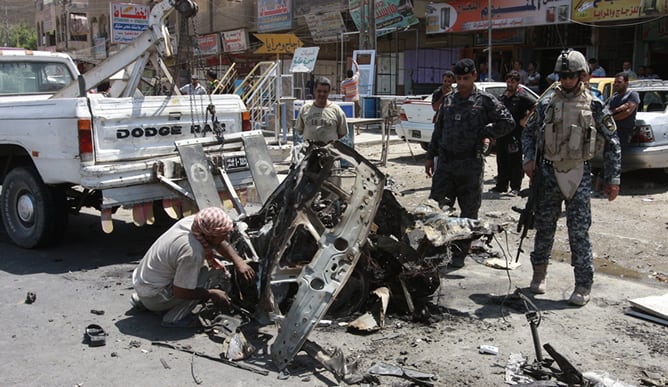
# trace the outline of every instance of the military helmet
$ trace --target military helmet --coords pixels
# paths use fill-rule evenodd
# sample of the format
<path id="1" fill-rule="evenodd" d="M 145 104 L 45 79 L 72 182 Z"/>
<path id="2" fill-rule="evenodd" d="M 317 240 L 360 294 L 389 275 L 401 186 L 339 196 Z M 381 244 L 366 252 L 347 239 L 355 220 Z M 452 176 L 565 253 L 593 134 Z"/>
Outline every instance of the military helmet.
<path id="1" fill-rule="evenodd" d="M 578 51 L 570 49 L 562 51 L 558 58 L 557 58 L 554 71 L 558 73 L 567 72 L 573 73 L 581 71 L 588 71 L 588 63 L 586 59 L 583 54 Z"/>

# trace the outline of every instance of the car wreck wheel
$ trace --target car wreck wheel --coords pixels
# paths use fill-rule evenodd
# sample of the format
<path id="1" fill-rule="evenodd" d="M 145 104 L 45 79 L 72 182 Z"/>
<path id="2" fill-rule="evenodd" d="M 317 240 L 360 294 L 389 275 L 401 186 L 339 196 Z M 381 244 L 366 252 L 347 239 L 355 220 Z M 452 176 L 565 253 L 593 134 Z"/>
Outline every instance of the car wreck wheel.
<path id="1" fill-rule="evenodd" d="M 329 308 L 326 315 L 331 318 L 337 318 L 347 316 L 359 311 L 363 308 L 367 301 L 369 290 L 369 281 L 364 271 L 357 266 L 352 273 L 349 279 L 339 293 Z"/>

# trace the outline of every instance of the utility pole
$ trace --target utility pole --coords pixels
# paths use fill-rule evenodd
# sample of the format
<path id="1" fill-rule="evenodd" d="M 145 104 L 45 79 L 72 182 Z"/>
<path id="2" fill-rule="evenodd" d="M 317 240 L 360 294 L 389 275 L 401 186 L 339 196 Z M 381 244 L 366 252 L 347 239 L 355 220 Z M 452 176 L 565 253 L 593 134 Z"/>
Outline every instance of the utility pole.
<path id="1" fill-rule="evenodd" d="M 375 6 L 375 0 L 368 0 L 367 18 L 368 20 L 368 45 L 367 49 L 374 50 L 376 49 L 376 29 Z"/>
<path id="2" fill-rule="evenodd" d="M 487 57 L 488 64 L 488 68 L 487 81 L 489 81 L 493 78 L 491 77 L 492 71 L 492 0 L 488 0 L 488 59 Z"/>
<path id="3" fill-rule="evenodd" d="M 61 28 L 63 32 L 63 38 L 65 51 L 67 52 L 69 48 L 69 17 L 70 19 L 69 12 L 70 0 L 61 0 L 62 10 L 62 17 Z"/>
<path id="4" fill-rule="evenodd" d="M 360 16 L 360 20 L 359 43 L 358 45 L 360 50 L 367 49 L 367 35 L 366 33 L 368 29 L 367 16 L 366 18 L 367 10 L 367 4 L 368 0 L 360 0 L 360 11 L 359 9 Z"/>

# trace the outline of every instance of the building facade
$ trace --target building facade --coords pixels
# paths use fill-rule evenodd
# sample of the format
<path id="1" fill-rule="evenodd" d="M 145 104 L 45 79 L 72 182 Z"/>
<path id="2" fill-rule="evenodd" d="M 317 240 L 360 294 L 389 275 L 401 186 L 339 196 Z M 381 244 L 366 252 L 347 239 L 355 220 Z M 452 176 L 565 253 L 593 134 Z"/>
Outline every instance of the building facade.
<path id="1" fill-rule="evenodd" d="M 314 74 L 328 76 L 337 85 L 345 75 L 354 50 L 369 49 L 376 51 L 376 94 L 414 94 L 430 92 L 440 81 L 441 75 L 461 56 L 473 57 L 477 62 L 491 62 L 492 72 L 502 78 L 515 60 L 521 61 L 525 69 L 529 61 L 536 62 L 543 77 L 551 72 L 556 58 L 563 47 L 580 49 L 587 57 L 595 57 L 611 76 L 620 70 L 623 61 L 631 61 L 634 68 L 644 65 L 654 65 L 654 70 L 663 78 L 668 78 L 660 66 L 668 56 L 668 0 L 617 0 L 613 2 L 584 0 L 453 0 L 440 2 L 423 0 L 378 0 L 366 7 L 361 0 L 262 0 L 252 1 L 230 0 L 198 0 L 199 12 L 192 20 L 184 20 L 175 11 L 166 21 L 179 55 L 170 63 L 179 70 L 195 66 L 224 70 L 234 62 L 240 74 L 247 72 L 259 61 L 281 59 L 286 73 L 293 55 L 288 51 L 276 51 L 290 45 L 281 40 L 290 33 L 305 47 L 319 46 L 319 52 Z M 40 49 L 68 52 L 78 61 L 92 66 L 117 51 L 138 28 L 132 24 L 144 17 L 154 2 L 149 1 L 71 0 L 36 0 L 35 19 Z M 281 42 L 271 47 L 256 34 Z M 295 78 L 297 89 L 303 80 Z"/>

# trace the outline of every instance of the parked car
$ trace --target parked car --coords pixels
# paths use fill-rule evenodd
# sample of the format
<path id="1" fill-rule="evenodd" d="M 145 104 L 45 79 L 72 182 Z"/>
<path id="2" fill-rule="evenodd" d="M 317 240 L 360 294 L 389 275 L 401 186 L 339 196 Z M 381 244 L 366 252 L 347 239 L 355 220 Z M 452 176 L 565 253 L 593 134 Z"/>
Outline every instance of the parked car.
<path id="1" fill-rule="evenodd" d="M 591 78 L 589 82 L 591 88 L 598 90 L 601 96 L 602 101 L 606 102 L 613 92 L 612 88 L 615 78 L 613 77 L 599 77 L 597 78 Z"/>
<path id="2" fill-rule="evenodd" d="M 622 157 L 622 170 L 627 171 L 641 169 L 668 168 L 668 113 L 667 109 L 668 103 L 668 81 L 658 80 L 638 80 L 629 82 L 629 89 L 638 92 L 641 102 L 636 113 L 636 125 L 629 144 L 623 148 Z"/>
<path id="3" fill-rule="evenodd" d="M 434 112 L 431 105 L 431 95 L 424 98 L 414 99 L 406 99 L 401 106 L 400 113 L 401 124 L 395 129 L 398 136 L 412 142 L 419 143 L 423 149 L 427 148 L 432 136 L 434 124 L 433 123 Z M 475 86 L 497 97 L 501 96 L 506 89 L 506 82 L 478 82 Z M 519 85 L 530 97 L 534 102 L 538 99 L 538 95 L 525 86 Z"/>

